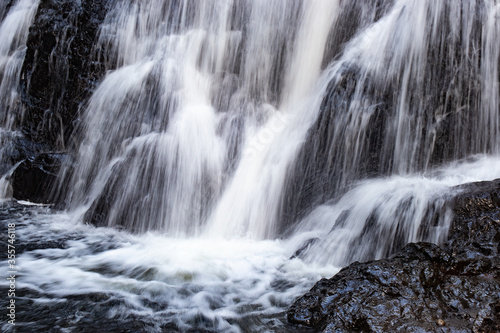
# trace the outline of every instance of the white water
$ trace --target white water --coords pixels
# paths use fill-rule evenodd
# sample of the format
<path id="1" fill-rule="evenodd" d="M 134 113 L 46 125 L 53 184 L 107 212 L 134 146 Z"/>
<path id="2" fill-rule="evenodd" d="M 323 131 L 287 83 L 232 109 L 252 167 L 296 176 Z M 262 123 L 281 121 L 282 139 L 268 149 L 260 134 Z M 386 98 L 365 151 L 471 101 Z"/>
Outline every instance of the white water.
<path id="1" fill-rule="evenodd" d="M 39 1 L 37 0 L 19 0 L 13 2 L 12 6 L 5 17 L 0 23 L 0 164 L 4 163 L 5 155 L 8 155 L 11 141 L 15 139 L 20 134 L 15 131 L 14 122 L 22 119 L 22 108 L 19 101 L 18 88 L 21 69 L 25 55 L 26 43 L 29 28 L 35 16 Z M 0 20 L 3 16 L 5 9 L 0 4 Z M 3 174 L 4 170 L 0 170 Z"/>
<path id="2" fill-rule="evenodd" d="M 174 29 L 165 24 L 164 17 L 158 17 L 158 6 L 153 2 L 146 7 L 120 2 L 101 32 L 102 43 L 116 51 L 113 58 L 118 68 L 107 76 L 92 97 L 86 112 L 85 137 L 79 152 L 78 169 L 73 177 L 70 195 L 75 208 L 84 203 L 88 207 L 107 194 L 104 188 L 114 186 L 110 212 L 105 222 L 109 226 L 124 225 L 134 231 L 161 230 L 173 236 L 191 236 L 205 233 L 223 236 L 251 235 L 259 239 L 275 236 L 278 211 L 286 169 L 294 158 L 302 137 L 289 132 L 298 131 L 304 136 L 315 114 L 304 114 L 305 101 L 322 99 L 318 92 L 312 93 L 319 76 L 327 36 L 335 17 L 338 5 L 336 1 L 319 1 L 294 5 L 281 1 L 249 2 L 220 1 L 204 3 L 193 9 L 190 2 L 181 2 L 180 7 L 166 9 L 167 15 L 179 15 L 179 25 Z M 253 146 L 262 136 L 271 136 L 257 148 Z M 285 122 L 282 129 L 272 125 L 277 121 Z M 105 40 L 110 33 L 117 34 L 114 40 Z M 246 31 L 233 30 L 230 24 Z M 247 16 L 234 18 L 235 13 Z M 239 52 L 243 53 L 239 59 L 234 59 Z M 276 73 L 278 66 L 284 73 Z"/>
<path id="3" fill-rule="evenodd" d="M 500 177 L 500 157 L 477 156 L 472 161 L 455 163 L 428 174 L 409 176 L 394 176 L 361 182 L 335 202 L 319 206 L 297 226 L 295 234 L 307 234 L 314 242 L 302 256 L 306 261 L 343 266 L 353 261 L 387 257 L 408 242 L 424 241 L 442 244 L 446 239 L 453 214 L 445 205 L 445 201 L 459 192 L 454 187 L 462 184 L 496 179 Z"/>
<path id="4" fill-rule="evenodd" d="M 0 203 L 6 201 L 10 200 L 12 199 L 13 191 L 10 181 L 10 179 L 12 175 L 15 170 L 21 163 L 22 162 L 18 162 L 9 170 L 3 175 L 0 178 Z"/>
<path id="5" fill-rule="evenodd" d="M 73 305 L 70 300 L 81 295 L 106 295 L 117 304 L 109 308 L 102 325 L 106 327 L 106 323 L 123 320 L 132 316 L 147 324 L 147 332 L 159 332 L 167 323 L 172 331 L 179 331 L 210 329 L 217 332 L 283 331 L 283 310 L 298 294 L 311 287 L 312 283 L 321 277 L 333 274 L 338 270 L 332 266 L 306 264 L 299 259 L 289 259 L 297 245 L 297 240 L 283 241 L 276 240 L 260 241 L 239 239 L 214 242 L 210 240 L 187 238 L 173 238 L 150 233 L 137 236 L 107 228 L 96 228 L 72 223 L 70 216 L 38 209 L 25 221 L 17 220 L 17 237 L 29 243 L 49 244 L 54 243 L 64 244 L 63 248 L 38 249 L 24 254 L 19 258 L 17 288 L 40 293 L 28 311 L 36 312 L 47 307 L 65 304 L 67 308 Z M 79 311 L 66 313 L 74 327 L 87 327 L 93 321 L 88 309 L 80 305 Z M 26 323 L 23 319 L 25 309 L 18 305 L 18 316 L 24 330 L 36 330 L 37 323 Z M 89 304 L 91 308 L 102 306 L 99 300 Z M 9 332 L 10 327 L 5 324 L 2 328 Z M 5 287 L 5 282 L 1 280 L 0 285 Z"/>
<path id="6" fill-rule="evenodd" d="M 2 219 L 7 223 L 16 222 L 16 238 L 26 244 L 50 244 L 27 252 L 18 257 L 18 289 L 37 294 L 29 308 L 29 312 L 48 311 L 58 315 L 58 304 L 62 304 L 72 327 L 95 327 L 93 307 L 106 309 L 102 325 L 134 318 L 144 324 L 146 332 L 176 331 L 208 329 L 217 332 L 289 331 L 291 327 L 283 326 L 284 311 L 295 298 L 310 288 L 319 278 L 333 276 L 345 262 L 366 255 L 362 250 L 371 249 L 383 251 L 387 241 L 396 230 L 392 229 L 394 214 L 401 202 L 409 198 L 415 201 L 404 211 L 399 211 L 401 230 L 410 230 L 409 238 L 415 238 L 423 208 L 429 202 L 439 204 L 452 186 L 479 180 L 487 180 L 500 177 L 500 158 L 479 156 L 473 161 L 462 161 L 432 174 L 405 178 L 398 176 L 366 182 L 346 194 L 339 202 L 319 207 L 297 227 L 293 237 L 286 240 L 257 240 L 249 238 L 222 239 L 169 237 L 158 233 L 135 235 L 109 228 L 100 228 L 74 223 L 72 216 L 66 213 L 55 213 L 47 209 L 26 207 L 22 218 Z M 357 237 L 367 216 L 373 210 L 378 214 L 376 222 L 383 225 L 371 228 L 374 234 L 366 238 Z M 445 223 L 429 229 L 430 240 L 438 241 L 446 234 Z M 28 331 L 54 319 L 50 316 L 37 322 L 22 324 Z M 347 210 L 352 211 L 341 227 L 337 225 L 337 217 Z M 315 238 L 321 239 L 295 257 L 296 251 Z M 75 300 L 84 299 L 86 294 L 97 299 L 74 304 Z M 26 310 L 19 306 L 21 322 Z M 404 214 L 414 215 L 413 220 L 404 219 Z M 371 248 L 364 241 L 375 242 Z M 371 252 L 368 257 L 380 254 Z M 2 280 L 0 286 L 8 286 Z"/>
<path id="7" fill-rule="evenodd" d="M 0 113 L 0 123 L 3 129 L 10 129 L 17 114 L 15 108 L 18 103 L 18 96 L 17 91 L 21 67 L 24 59 L 26 42 L 28 35 L 28 30 L 34 18 L 38 5 L 38 1 L 34 0 L 20 0 L 15 2 L 8 14 L 0 25 Z"/>
<path id="8" fill-rule="evenodd" d="M 206 1 L 116 0 L 101 27 L 96 50 L 104 50 L 108 72 L 87 103 L 82 117 L 83 125 L 75 131 L 76 170 L 63 169 L 57 194 L 70 202 L 66 213 L 29 209 L 18 236 L 28 242 L 60 242 L 64 244 L 25 252 L 20 258 L 21 288 L 37 291 L 36 309 L 87 293 L 105 293 L 117 302 L 105 316 L 116 321 L 137 315 L 153 332 L 170 323 L 181 331 L 201 329 L 234 332 L 267 330 L 283 331 L 283 309 L 322 276 L 329 276 L 352 261 L 386 257 L 412 241 L 444 242 L 452 216 L 444 202 L 453 195 L 457 184 L 500 178 L 499 141 L 499 4 L 496 0 L 468 1 L 397 0 L 381 9 L 380 18 L 364 13 L 359 28 L 339 48 L 343 52 L 329 56 L 329 41 L 344 33 L 339 23 L 349 4 L 345 1 L 221 0 Z M 304 172 L 319 173 L 303 190 L 322 188 L 314 182 L 327 182 L 326 190 L 312 199 L 305 218 L 292 216 L 290 225 L 283 225 L 284 203 L 303 194 L 288 192 L 295 166 L 307 162 Z M 374 122 L 380 115 L 384 126 L 379 138 L 370 134 Z M 72 324 L 78 328 L 92 313 L 75 313 Z M 376 170 L 375 175 L 363 171 L 369 163 Z M 481 38 L 477 38 L 477 21 L 481 23 Z M 299 160 L 310 151 L 311 160 Z M 28 26 L 31 12 L 23 14 Z M 313 170 L 318 163 L 326 170 Z M 91 221 L 102 228 L 86 226 Z"/>
<path id="9" fill-rule="evenodd" d="M 290 172 L 330 90 L 341 84 L 348 68 L 358 72 L 353 94 L 343 96 L 351 102 L 344 115 L 333 108 L 329 143 L 325 156 L 318 155 L 337 176 L 328 180 L 335 193 L 342 193 L 358 180 L 373 148 L 367 135 L 380 105 L 392 105 L 383 116 L 385 128 L 378 146 L 380 159 L 371 166 L 384 173 L 404 175 L 432 169 L 440 150 L 451 160 L 479 153 L 496 153 L 498 149 L 497 70 L 499 54 L 492 45 L 498 29 L 491 16 L 483 28 L 483 61 L 480 69 L 475 40 L 470 36 L 476 8 L 460 2 L 399 0 L 376 22 L 363 22 L 364 27 L 346 44 L 344 53 L 322 70 L 328 37 L 337 33 L 334 29 L 340 8 L 337 1 L 286 2 L 282 1 L 228 1 L 162 4 L 151 0 L 141 3 L 118 1 L 101 28 L 100 45 L 109 51 L 107 66 L 112 69 L 92 96 L 84 115 L 84 124 L 75 139 L 81 141 L 76 172 L 64 181 L 63 196 L 70 198 L 71 208 L 84 219 L 99 215 L 98 225 L 120 226 L 136 232 L 159 230 L 172 236 L 249 237 L 264 239 L 279 236 L 283 200 Z M 451 77 L 446 99 L 436 99 L 427 81 L 436 82 L 441 79 L 431 68 L 437 60 L 426 55 L 436 48 L 446 57 L 451 71 L 462 73 Z M 482 92 L 471 105 L 479 105 L 482 112 L 476 115 L 465 112 L 461 93 L 455 93 L 467 75 L 476 75 L 484 81 Z M 461 50 L 470 60 L 465 60 L 442 47 L 445 33 L 453 45 L 464 45 Z M 390 100 L 377 101 L 366 92 L 371 89 L 398 91 Z M 455 142 L 445 146 L 439 141 L 442 130 L 449 130 Z M 469 124 L 470 138 L 459 134 L 464 122 Z M 447 20 L 460 11 L 464 20 Z"/>

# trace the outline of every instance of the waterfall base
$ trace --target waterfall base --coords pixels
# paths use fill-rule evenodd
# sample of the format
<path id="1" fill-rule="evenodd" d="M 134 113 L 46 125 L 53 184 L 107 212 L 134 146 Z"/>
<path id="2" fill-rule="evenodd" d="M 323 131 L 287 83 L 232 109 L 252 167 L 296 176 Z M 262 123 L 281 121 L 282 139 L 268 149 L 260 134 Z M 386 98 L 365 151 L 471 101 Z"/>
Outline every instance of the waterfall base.
<path id="1" fill-rule="evenodd" d="M 391 258 L 361 263 L 355 262 L 330 279 L 323 279 L 289 308 L 286 322 L 287 307 L 297 295 L 305 293 L 317 279 L 335 274 L 339 268 L 308 263 L 294 255 L 303 244 L 304 238 L 258 241 L 246 238 L 227 240 L 204 238 L 174 238 L 167 235 L 149 233 L 138 236 L 108 228 L 98 228 L 74 223 L 69 214 L 56 212 L 46 207 L 5 201 L 0 208 L 1 242 L 7 243 L 7 225 L 14 223 L 16 231 L 16 260 L 19 264 L 16 288 L 16 327 L 26 331 L 68 330 L 102 332 L 120 332 L 127 330 L 146 332 L 302 332 L 323 330 L 344 332 L 359 331 L 385 332 L 389 331 L 460 332 L 465 331 L 498 332 L 500 316 L 500 226 L 498 215 L 500 204 L 500 180 L 459 185 L 459 194 L 447 202 L 455 213 L 448 240 L 442 247 L 429 243 L 411 243 Z M 6 253 L 0 255 L 1 264 L 6 266 Z M 1 330 L 8 332 L 15 328 L 5 324 Z M 0 299 L 0 306 L 7 306 L 6 299 Z M 5 288 L 8 282 L 0 282 L 0 287 Z"/>
<path id="2" fill-rule="evenodd" d="M 312 327 L 327 332 L 350 332 L 354 331 L 377 332 L 415 331 L 434 332 L 441 326 L 443 332 L 460 332 L 464 331 L 485 332 L 500 332 L 500 223 L 498 218 L 500 202 L 500 180 L 489 182 L 474 183 L 462 186 L 463 192 L 450 202 L 455 214 L 449 240 L 442 248 L 430 243 L 411 243 L 392 258 L 363 263 L 355 262 L 330 279 L 323 279 L 291 306 L 288 312 L 288 322 Z"/>
<path id="3" fill-rule="evenodd" d="M 214 332 L 300 332 L 304 330 L 292 328 L 285 320 L 286 309 L 296 296 L 305 292 L 321 277 L 330 276 L 338 271 L 336 267 L 305 263 L 297 258 L 289 260 L 295 250 L 299 240 L 282 241 L 276 240 L 257 241 L 245 238 L 229 240 L 202 238 L 176 238 L 156 233 L 143 234 L 139 236 L 109 228 L 101 228 L 75 223 L 67 213 L 58 213 L 46 206 L 24 202 L 7 201 L 0 204 L 0 241 L 7 249 L 8 229 L 15 225 L 15 242 L 17 272 L 15 290 L 16 318 L 14 326 L 4 321 L 0 326 L 2 332 L 154 332 Z M 0 253 L 0 265 L 7 267 L 7 251 Z M 9 281 L 4 279 L 0 284 L 6 295 L 9 288 Z M 0 306 L 6 308 L 10 299 L 6 297 L 0 297 Z"/>

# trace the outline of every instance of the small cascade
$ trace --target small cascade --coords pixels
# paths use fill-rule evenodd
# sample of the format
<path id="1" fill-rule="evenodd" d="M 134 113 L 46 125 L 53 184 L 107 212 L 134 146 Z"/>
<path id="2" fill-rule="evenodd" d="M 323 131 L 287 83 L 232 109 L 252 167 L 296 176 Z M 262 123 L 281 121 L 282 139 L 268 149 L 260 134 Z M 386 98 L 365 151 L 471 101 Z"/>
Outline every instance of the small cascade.
<path id="1" fill-rule="evenodd" d="M 0 174 L 4 173 L 11 165 L 9 166 L 10 161 L 5 161 L 12 149 L 12 143 L 20 134 L 16 131 L 15 124 L 21 122 L 23 111 L 19 98 L 18 90 L 21 70 L 24 59 L 29 28 L 34 19 L 39 1 L 37 0 L 20 0 L 10 3 L 7 1 L 0 5 L 0 118 Z"/>
<path id="2" fill-rule="evenodd" d="M 0 177 L 0 202 L 12 199 L 13 191 L 13 189 L 11 183 L 11 179 L 12 175 L 15 170 L 23 161 L 19 161 L 21 162 L 16 163 L 13 167 Z"/>
<path id="3" fill-rule="evenodd" d="M 341 57 L 330 64 L 331 77 L 316 118 L 295 161 L 285 189 L 282 219 L 287 224 L 294 223 L 317 206 L 344 194 L 361 179 L 393 175 L 405 176 L 430 171 L 447 163 L 476 154 L 498 154 L 498 114 L 495 110 L 495 99 L 498 94 L 498 72 L 492 67 L 498 66 L 499 55 L 487 47 L 489 38 L 493 38 L 498 33 L 496 24 L 483 24 L 491 14 L 483 9 L 484 3 L 464 1 L 395 1 L 386 14 L 359 30 L 347 44 Z"/>

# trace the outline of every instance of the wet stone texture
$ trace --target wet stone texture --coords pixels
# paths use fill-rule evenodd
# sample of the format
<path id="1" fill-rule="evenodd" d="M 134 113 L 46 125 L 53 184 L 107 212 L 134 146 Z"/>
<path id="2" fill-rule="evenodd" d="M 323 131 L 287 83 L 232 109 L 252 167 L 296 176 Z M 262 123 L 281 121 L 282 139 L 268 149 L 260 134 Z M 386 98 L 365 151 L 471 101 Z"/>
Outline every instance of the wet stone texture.
<path id="1" fill-rule="evenodd" d="M 58 172 L 63 164 L 69 163 L 70 158 L 67 154 L 61 153 L 42 153 L 37 156 L 26 159 L 17 166 L 11 177 L 11 181 L 13 189 L 13 197 L 19 200 L 25 200 L 33 202 L 47 204 L 52 203 L 48 194 L 52 185 L 56 182 Z"/>
<path id="2" fill-rule="evenodd" d="M 12 139 L 10 145 L 4 144 L 4 160 L 0 167 L 0 173 L 4 174 L 18 162 L 23 161 L 14 172 L 12 185 L 15 198 L 40 203 L 52 203 L 49 189 L 54 182 L 63 157 L 66 152 L 70 153 L 78 143 L 68 141 L 80 122 L 80 110 L 105 73 L 104 58 L 105 50 L 95 50 L 99 26 L 103 21 L 108 10 L 108 0 L 79 1 L 75 0 L 41 0 L 33 23 L 29 31 L 26 48 L 26 54 L 22 68 L 20 90 L 24 116 L 16 121 L 16 125 L 22 134 Z"/>
<path id="3" fill-rule="evenodd" d="M 71 144 L 67 140 L 79 122 L 79 110 L 104 74 L 104 65 L 100 58 L 96 57 L 94 47 L 98 32 L 98 27 L 104 19 L 108 9 L 107 5 L 108 0 L 79 1 L 71 0 L 41 0 L 34 22 L 30 29 L 27 42 L 27 49 L 22 71 L 21 80 L 22 102 L 26 110 L 22 123 L 22 130 L 26 137 L 36 142 L 43 142 L 59 150 L 64 149 Z M 99 51 L 104 54 L 104 50 Z"/>
<path id="4" fill-rule="evenodd" d="M 363 263 L 354 262 L 330 279 L 322 279 L 307 293 L 295 301 L 288 311 L 287 318 L 290 323 L 310 327 L 322 332 L 500 332 L 500 180 L 489 182 L 474 183 L 458 187 L 458 194 L 449 202 L 455 214 L 447 243 L 440 246 L 428 243 L 411 243 L 391 258 Z"/>
<path id="5" fill-rule="evenodd" d="M 485 151 L 478 150 L 474 138 L 477 133 L 474 125 L 479 121 L 478 102 L 481 98 L 481 87 L 474 78 L 481 76 L 482 42 L 484 35 L 484 3 L 479 1 L 465 1 L 471 14 L 467 29 L 467 41 L 459 39 L 452 41 L 453 25 L 448 23 L 451 7 L 459 1 L 446 1 L 439 33 L 427 35 L 428 42 L 424 69 L 411 75 L 408 94 L 401 92 L 403 72 L 382 78 L 352 61 L 342 62 L 342 51 L 346 44 L 367 25 L 378 21 L 392 5 L 394 1 L 384 0 L 352 0 L 340 2 L 338 20 L 333 29 L 325 53 L 325 60 L 337 59 L 343 64 L 325 91 L 319 110 L 319 115 L 310 128 L 294 163 L 289 172 L 290 178 L 285 187 L 282 214 L 284 229 L 305 217 L 317 206 L 336 198 L 358 180 L 388 175 L 402 170 L 398 165 L 401 158 L 392 130 L 401 117 L 400 104 L 407 99 L 409 128 L 405 134 L 406 142 L 416 142 L 412 155 L 403 158 L 411 164 L 411 168 L 405 171 L 418 171 L 440 166 L 446 163 Z M 421 125 L 425 128 L 414 133 L 408 130 Z M 468 43 L 469 53 L 464 52 L 463 46 Z M 387 57 L 394 60 L 394 55 L 388 50 Z"/>

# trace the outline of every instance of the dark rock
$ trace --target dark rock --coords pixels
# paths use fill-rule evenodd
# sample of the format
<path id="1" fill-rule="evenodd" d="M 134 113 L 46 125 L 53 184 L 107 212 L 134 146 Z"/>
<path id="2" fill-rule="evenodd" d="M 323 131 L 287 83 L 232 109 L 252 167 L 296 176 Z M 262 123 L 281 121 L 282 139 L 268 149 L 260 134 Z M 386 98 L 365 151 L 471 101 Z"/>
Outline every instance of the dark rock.
<path id="1" fill-rule="evenodd" d="M 387 13 L 394 3 L 394 0 L 350 0 L 340 2 L 339 14 L 332 28 L 328 37 L 323 62 L 323 67 L 326 67 L 331 61 L 339 56 L 347 43 L 351 40 L 353 36 L 369 25 L 377 21 Z"/>
<path id="2" fill-rule="evenodd" d="M 0 174 L 4 174 L 10 169 L 17 163 L 30 157 L 35 156 L 45 151 L 50 151 L 50 147 L 45 144 L 35 142 L 28 140 L 22 135 L 13 135 L 3 141 L 0 140 L 0 144 L 3 144 L 3 156 L 6 158 L 2 161 L 3 163 L 0 167 Z"/>
<path id="3" fill-rule="evenodd" d="M 63 331 L 82 332 L 112 332 L 116 333 L 131 332 L 145 332 L 154 331 L 154 324 L 146 324 L 138 320 L 137 316 L 131 315 L 126 318 L 112 319 L 108 317 L 108 308 L 123 306 L 127 301 L 123 298 L 119 298 L 105 293 L 93 292 L 82 294 L 70 295 L 53 302 L 37 302 L 32 299 L 41 299 L 54 296 L 43 292 L 25 288 L 19 288 L 16 293 L 17 298 L 16 301 L 17 310 L 16 315 L 19 319 L 16 323 L 17 332 L 59 332 Z M 3 298 L 0 302 L 2 306 L 6 305 L 7 298 Z"/>
<path id="4" fill-rule="evenodd" d="M 315 237 L 305 241 L 297 251 L 292 255 L 290 259 L 297 258 L 301 257 L 301 256 L 309 250 L 313 245 L 317 243 L 320 239 L 316 237 Z"/>
<path id="5" fill-rule="evenodd" d="M 84 103 L 104 73 L 104 66 L 94 53 L 94 47 L 99 25 L 104 19 L 107 12 L 107 0 L 85 1 L 63 0 L 41 0 L 34 23 L 30 28 L 27 44 L 27 49 L 21 75 L 22 101 L 26 109 L 22 125 L 22 132 L 31 140 L 48 144 L 55 150 L 63 150 L 68 144 L 68 138 L 78 122 L 80 106 Z"/>
<path id="6" fill-rule="evenodd" d="M 23 119 L 16 119 L 14 127 L 21 130 L 22 134 L 9 138 L 2 142 L 3 156 L 0 173 L 5 174 L 15 164 L 24 160 L 12 176 L 15 198 L 42 203 L 49 203 L 50 186 L 54 183 L 57 171 L 60 165 L 60 154 L 51 154 L 52 151 L 70 151 L 73 145 L 67 141 L 79 122 L 79 109 L 88 98 L 105 71 L 103 63 L 98 56 L 94 47 L 99 25 L 104 19 L 107 12 L 108 0 L 86 1 L 64 0 L 41 0 L 35 19 L 29 31 L 26 54 L 21 73 L 21 100 L 25 110 Z M 10 5 L 10 1 L 6 6 L 5 12 Z M 99 49 L 101 55 L 106 52 Z"/>
<path id="7" fill-rule="evenodd" d="M 498 217 L 500 210 L 500 180 L 489 182 L 481 182 L 458 187 L 459 192 L 449 203 L 455 213 L 448 240 L 442 247 L 429 243 L 411 243 L 391 258 L 363 263 L 356 262 L 343 269 L 332 278 L 319 281 L 308 293 L 298 299 L 288 310 L 287 317 L 290 323 L 303 325 L 327 332 L 485 332 L 499 332 L 500 268 L 500 221 Z"/>
<path id="8" fill-rule="evenodd" d="M 11 181 L 13 189 L 13 197 L 19 200 L 25 200 L 37 203 L 51 203 L 50 196 L 50 190 L 57 178 L 57 174 L 62 165 L 70 162 L 69 156 L 64 153 L 43 153 L 35 157 L 27 159 L 20 163 L 18 167 L 14 171 L 11 177 Z"/>

